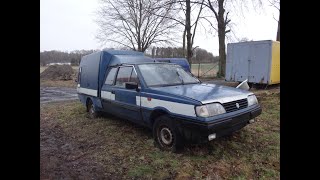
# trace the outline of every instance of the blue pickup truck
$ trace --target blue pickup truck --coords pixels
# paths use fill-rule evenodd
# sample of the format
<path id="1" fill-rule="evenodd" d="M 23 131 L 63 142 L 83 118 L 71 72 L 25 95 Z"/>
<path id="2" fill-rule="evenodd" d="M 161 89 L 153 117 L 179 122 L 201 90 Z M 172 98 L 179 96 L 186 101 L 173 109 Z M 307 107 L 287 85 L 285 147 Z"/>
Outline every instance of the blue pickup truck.
<path id="1" fill-rule="evenodd" d="M 160 62 L 155 62 L 152 58 L 146 57 L 143 53 L 132 51 L 103 50 L 83 57 L 79 66 L 78 83 L 77 90 L 80 101 L 85 105 L 90 117 L 95 118 L 102 112 L 106 112 L 144 126 L 148 127 L 152 130 L 155 142 L 158 147 L 163 150 L 175 151 L 184 147 L 185 142 L 207 142 L 222 136 L 229 134 L 242 128 L 248 124 L 254 122 L 254 118 L 261 113 L 261 108 L 255 95 L 251 92 L 245 90 L 219 85 L 203 83 L 186 71 L 179 64 Z"/>

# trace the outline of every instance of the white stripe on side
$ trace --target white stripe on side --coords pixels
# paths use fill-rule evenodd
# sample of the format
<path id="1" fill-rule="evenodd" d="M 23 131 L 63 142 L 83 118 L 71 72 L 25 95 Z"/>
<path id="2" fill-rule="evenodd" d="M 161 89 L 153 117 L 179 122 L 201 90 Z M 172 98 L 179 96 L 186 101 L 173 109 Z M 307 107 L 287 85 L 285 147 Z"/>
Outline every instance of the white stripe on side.
<path id="1" fill-rule="evenodd" d="M 89 95 L 97 97 L 97 90 L 89 89 L 85 88 L 77 87 L 77 92 L 80 93 Z"/>
<path id="2" fill-rule="evenodd" d="M 141 106 L 141 97 L 140 96 L 136 96 L 136 105 Z"/>
<path id="3" fill-rule="evenodd" d="M 101 98 L 109 100 L 115 100 L 115 94 L 110 93 L 112 92 L 105 91 L 101 91 Z"/>
<path id="4" fill-rule="evenodd" d="M 141 97 L 141 107 L 153 108 L 158 107 L 163 107 L 167 109 L 169 111 L 173 113 L 178 114 L 194 117 L 196 117 L 194 106 L 194 105 L 179 103 L 167 101 L 151 98 L 150 102 L 146 97 Z"/>

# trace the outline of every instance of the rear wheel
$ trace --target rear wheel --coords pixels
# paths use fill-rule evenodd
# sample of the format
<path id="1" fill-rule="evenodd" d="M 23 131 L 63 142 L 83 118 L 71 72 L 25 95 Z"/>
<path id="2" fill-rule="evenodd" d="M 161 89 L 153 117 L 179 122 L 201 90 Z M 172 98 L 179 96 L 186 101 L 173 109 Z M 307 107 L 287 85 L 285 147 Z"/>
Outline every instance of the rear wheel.
<path id="1" fill-rule="evenodd" d="M 162 150 L 176 152 L 183 149 L 183 139 L 178 130 L 174 122 L 168 116 L 164 115 L 159 117 L 155 120 L 155 122 L 153 128 L 153 133 L 155 144 Z"/>
<path id="2" fill-rule="evenodd" d="M 87 107 L 88 116 L 91 120 L 92 119 L 99 117 L 99 112 L 95 110 L 95 108 L 93 102 L 90 100 L 88 100 Z"/>

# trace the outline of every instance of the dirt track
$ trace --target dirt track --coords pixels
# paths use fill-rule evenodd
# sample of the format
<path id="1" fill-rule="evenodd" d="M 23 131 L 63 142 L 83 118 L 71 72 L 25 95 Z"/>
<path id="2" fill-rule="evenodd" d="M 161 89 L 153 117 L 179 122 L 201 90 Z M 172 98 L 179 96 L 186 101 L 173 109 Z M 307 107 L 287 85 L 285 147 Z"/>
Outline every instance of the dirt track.
<path id="1" fill-rule="evenodd" d="M 61 101 L 70 100 L 74 100 L 78 99 L 76 89 L 72 88 L 58 87 L 40 87 L 40 103 L 44 103 Z"/>
<path id="2" fill-rule="evenodd" d="M 63 179 L 95 179 L 105 176 L 103 169 L 103 167 L 96 162 L 91 160 L 87 155 L 87 154 L 92 152 L 93 145 L 86 142 L 81 142 L 77 139 L 66 134 L 63 129 L 56 121 L 50 120 L 44 116 L 40 122 L 40 179 L 55 179 L 58 177 L 63 177 Z"/>

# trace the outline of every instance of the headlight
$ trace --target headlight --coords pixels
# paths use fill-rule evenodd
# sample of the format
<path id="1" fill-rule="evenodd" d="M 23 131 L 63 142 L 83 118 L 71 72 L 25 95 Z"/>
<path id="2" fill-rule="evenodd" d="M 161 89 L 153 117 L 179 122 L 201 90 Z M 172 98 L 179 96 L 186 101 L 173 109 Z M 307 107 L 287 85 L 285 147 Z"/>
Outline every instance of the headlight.
<path id="1" fill-rule="evenodd" d="M 226 113 L 225 109 L 223 107 L 220 103 L 214 103 L 210 104 L 199 106 L 196 107 L 196 114 L 201 117 L 208 117 L 220 114 Z"/>
<path id="2" fill-rule="evenodd" d="M 248 98 L 248 106 L 252 106 L 253 105 L 258 104 L 258 101 L 255 95 L 249 95 Z"/>

